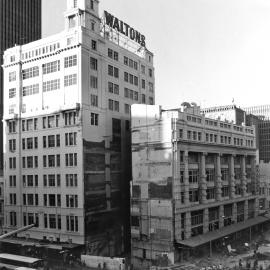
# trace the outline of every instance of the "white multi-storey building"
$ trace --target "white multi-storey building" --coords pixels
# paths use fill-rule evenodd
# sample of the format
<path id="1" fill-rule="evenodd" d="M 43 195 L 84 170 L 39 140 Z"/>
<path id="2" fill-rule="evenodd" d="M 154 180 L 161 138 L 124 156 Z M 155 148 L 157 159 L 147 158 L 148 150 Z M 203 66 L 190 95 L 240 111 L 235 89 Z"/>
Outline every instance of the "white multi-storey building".
<path id="1" fill-rule="evenodd" d="M 62 242 L 68 241 L 79 244 L 86 244 L 89 252 L 99 254 L 106 253 L 112 255 L 123 250 L 123 237 L 128 242 L 129 207 L 130 155 L 130 105 L 134 103 L 154 104 L 154 79 L 153 54 L 144 47 L 144 36 L 106 11 L 104 19 L 99 18 L 98 0 L 68 0 L 65 16 L 66 24 L 64 32 L 21 46 L 16 46 L 4 52 L 4 131 L 5 167 L 4 171 L 5 185 L 5 230 L 9 231 L 36 222 L 38 226 L 18 236 Z M 127 28 L 124 35 L 123 24 Z"/>

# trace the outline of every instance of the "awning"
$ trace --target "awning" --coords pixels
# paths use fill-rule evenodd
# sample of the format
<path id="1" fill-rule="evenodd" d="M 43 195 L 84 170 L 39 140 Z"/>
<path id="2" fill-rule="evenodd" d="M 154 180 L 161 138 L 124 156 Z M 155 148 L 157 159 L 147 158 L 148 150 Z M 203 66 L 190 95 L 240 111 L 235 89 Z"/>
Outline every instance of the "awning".
<path id="1" fill-rule="evenodd" d="M 43 243 L 38 241 L 34 239 L 29 239 L 29 240 L 17 238 L 7 238 L 0 241 L 0 242 L 5 243 L 15 244 L 23 246 L 34 246 L 40 248 L 42 247 L 45 248 L 57 250 L 68 249 L 73 249 L 81 246 L 83 246 L 78 244 L 72 243 L 61 243 L 57 244 L 51 243 Z"/>
<path id="2" fill-rule="evenodd" d="M 257 216 L 256 218 L 245 220 L 247 221 L 237 223 L 233 225 L 225 227 L 222 228 L 216 231 L 209 232 L 204 234 L 189 238 L 189 239 L 178 241 L 176 242 L 179 244 L 194 248 L 195 247 L 202 245 L 209 242 L 226 236 L 236 232 L 239 231 L 243 230 L 258 224 L 268 221 L 270 221 L 270 217 L 261 216 Z"/>

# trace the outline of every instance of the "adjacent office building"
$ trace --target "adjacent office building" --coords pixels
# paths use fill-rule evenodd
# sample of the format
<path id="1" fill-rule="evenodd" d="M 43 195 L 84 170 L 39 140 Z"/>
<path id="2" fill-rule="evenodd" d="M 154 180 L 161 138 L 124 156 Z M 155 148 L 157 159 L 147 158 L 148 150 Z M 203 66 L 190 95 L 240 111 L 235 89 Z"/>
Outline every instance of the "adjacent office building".
<path id="1" fill-rule="evenodd" d="M 19 236 L 62 243 L 67 241 L 75 244 L 86 245 L 87 252 L 99 255 L 113 255 L 121 253 L 129 244 L 129 185 L 131 177 L 130 130 L 130 106 L 134 103 L 154 104 L 154 86 L 153 54 L 145 48 L 145 37 L 133 28 L 106 11 L 102 18 L 99 17 L 99 0 L 68 0 L 65 16 L 65 30 L 58 34 L 21 46 L 15 46 L 4 53 L 4 122 L 5 138 L 4 142 L 5 152 L 5 230 L 9 231 L 36 222 L 39 226 L 19 235 Z"/>
<path id="2" fill-rule="evenodd" d="M 24 44 L 41 38 L 41 0 L 0 0 L 0 67 L 3 63 L 3 54 L 6 49 L 12 47 L 17 44 L 18 45 Z M 3 71 L 1 66 L 0 69 L 0 115 L 1 119 L 0 124 L 0 169 L 4 168 L 3 167 L 3 128 L 2 124 L 3 112 Z"/>
<path id="3" fill-rule="evenodd" d="M 256 161 L 256 139 L 254 126 L 237 125 L 231 122 L 211 119 L 200 113 L 200 108 L 196 106 L 188 106 L 183 109 L 163 110 L 160 106 L 138 105 L 132 105 L 132 164 L 133 172 L 131 204 L 132 261 L 136 268 L 147 268 L 152 265 L 165 266 L 170 263 L 178 262 L 187 257 L 194 251 L 199 252 L 206 252 L 210 257 L 215 247 L 225 242 L 230 243 L 233 239 L 250 235 L 269 219 L 259 215 L 260 201 L 264 196 L 260 191 L 261 186 L 257 176 Z M 268 206 L 262 204 L 261 209 Z"/>

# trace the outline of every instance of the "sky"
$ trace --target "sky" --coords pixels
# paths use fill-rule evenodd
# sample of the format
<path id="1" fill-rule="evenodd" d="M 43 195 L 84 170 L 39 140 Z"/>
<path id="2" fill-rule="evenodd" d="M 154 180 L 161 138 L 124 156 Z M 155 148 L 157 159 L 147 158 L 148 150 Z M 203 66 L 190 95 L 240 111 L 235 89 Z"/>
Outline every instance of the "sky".
<path id="1" fill-rule="evenodd" d="M 242 107 L 258 105 L 270 104 L 270 0 L 143 0 L 100 0 L 100 17 L 105 9 L 146 36 L 147 48 L 154 53 L 156 103 L 166 108 L 172 108 L 179 107 L 184 101 L 195 102 L 202 107 L 208 107 L 235 104 Z M 66 0 L 43 0 L 43 37 L 60 32 L 64 29 L 64 23 L 63 14 L 66 8 Z"/>

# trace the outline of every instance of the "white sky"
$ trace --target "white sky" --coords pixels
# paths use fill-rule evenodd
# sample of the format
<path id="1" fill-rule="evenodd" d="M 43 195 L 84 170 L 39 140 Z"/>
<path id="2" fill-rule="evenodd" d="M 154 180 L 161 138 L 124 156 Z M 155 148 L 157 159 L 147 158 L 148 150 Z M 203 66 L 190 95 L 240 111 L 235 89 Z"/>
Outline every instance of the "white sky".
<path id="1" fill-rule="evenodd" d="M 204 107 L 231 104 L 233 97 L 236 104 L 240 106 L 246 106 L 270 104 L 270 0 L 100 0 L 100 17 L 104 9 L 132 26 L 146 36 L 147 48 L 155 54 L 156 98 L 156 104 L 160 104 L 166 107 L 179 107 L 183 101 L 195 102 Z M 66 7 L 66 0 L 43 0 L 43 35 L 47 36 L 61 31 L 64 27 L 63 13 Z"/>

